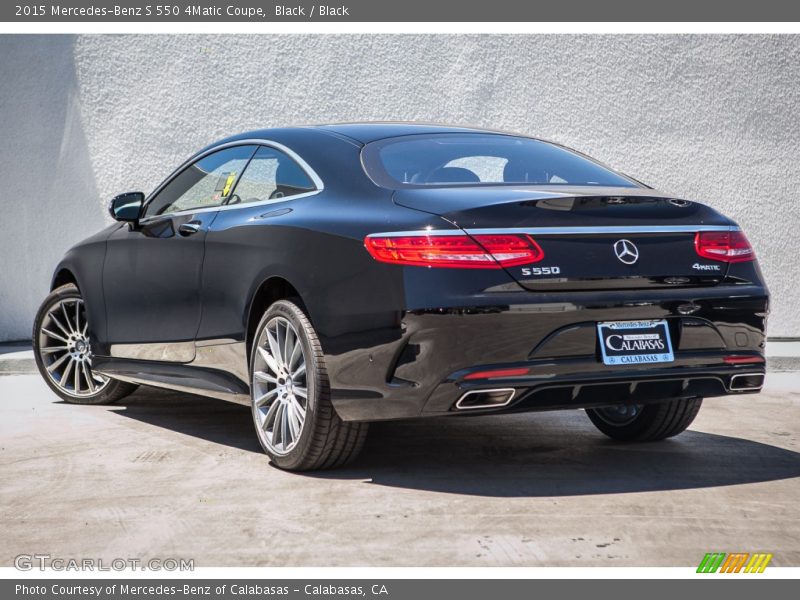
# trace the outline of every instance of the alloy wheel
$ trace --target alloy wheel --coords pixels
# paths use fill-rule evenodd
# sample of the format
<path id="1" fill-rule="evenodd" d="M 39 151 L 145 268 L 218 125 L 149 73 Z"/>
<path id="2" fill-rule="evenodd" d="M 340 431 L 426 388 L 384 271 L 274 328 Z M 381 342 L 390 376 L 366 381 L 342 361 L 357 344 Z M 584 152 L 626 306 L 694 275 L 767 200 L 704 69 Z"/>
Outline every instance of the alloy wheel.
<path id="1" fill-rule="evenodd" d="M 109 379 L 92 371 L 91 364 L 92 353 L 88 333 L 88 321 L 86 317 L 84 304 L 81 298 L 74 297 L 60 299 L 51 306 L 42 320 L 38 335 L 38 351 L 47 376 L 63 393 L 73 397 L 87 397 L 96 395 L 109 384 Z"/>
<path id="2" fill-rule="evenodd" d="M 296 329 L 288 319 L 281 317 L 274 317 L 266 323 L 257 338 L 254 353 L 252 381 L 252 406 L 258 434 L 268 449 L 274 454 L 285 455 L 298 443 L 306 420 L 308 405 L 309 376 L 306 367 L 306 358 L 302 343 Z"/>

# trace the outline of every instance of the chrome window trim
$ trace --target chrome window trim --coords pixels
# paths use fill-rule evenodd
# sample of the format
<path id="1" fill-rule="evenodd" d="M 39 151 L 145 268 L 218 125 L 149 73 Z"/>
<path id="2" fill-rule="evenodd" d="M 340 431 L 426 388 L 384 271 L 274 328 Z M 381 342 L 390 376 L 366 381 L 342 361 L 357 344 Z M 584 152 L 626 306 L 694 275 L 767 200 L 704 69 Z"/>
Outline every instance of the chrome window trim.
<path id="1" fill-rule="evenodd" d="M 188 209 L 164 214 L 147 216 L 140 219 L 139 223 L 148 223 L 161 218 L 183 215 L 187 215 L 229 210 L 280 203 L 311 196 L 318 194 L 324 190 L 324 183 L 317 173 L 308 164 L 303 158 L 294 151 L 281 143 L 261 138 L 249 138 L 220 144 L 204 151 L 186 160 L 165 179 L 146 199 L 142 208 L 143 214 L 155 197 L 185 169 L 196 162 L 215 152 L 232 147 L 250 145 L 265 146 L 273 148 L 286 154 L 296 162 L 316 186 L 315 190 L 278 199 L 270 199 L 242 204 L 213 206 L 194 209 Z"/>
<path id="2" fill-rule="evenodd" d="M 443 236 L 462 235 L 466 233 L 470 235 L 522 234 L 541 235 L 585 235 L 610 233 L 615 234 L 656 233 L 692 233 L 710 231 L 723 231 L 727 232 L 742 231 L 738 226 L 706 225 L 666 225 L 664 226 L 584 226 L 562 227 L 533 227 L 511 228 L 490 228 L 484 229 L 478 228 L 439 230 L 425 230 L 403 231 L 373 233 L 367 236 L 376 238 L 389 237 L 406 237 Z"/>

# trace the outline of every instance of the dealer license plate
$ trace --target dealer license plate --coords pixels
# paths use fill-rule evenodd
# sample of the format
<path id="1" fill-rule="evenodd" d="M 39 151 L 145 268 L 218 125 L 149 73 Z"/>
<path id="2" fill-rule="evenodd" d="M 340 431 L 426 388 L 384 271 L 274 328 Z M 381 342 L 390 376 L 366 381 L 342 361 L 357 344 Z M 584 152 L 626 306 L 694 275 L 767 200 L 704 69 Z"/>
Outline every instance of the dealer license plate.
<path id="1" fill-rule="evenodd" d="M 662 363 L 675 361 L 670 339 L 668 326 L 666 320 L 655 320 L 653 321 L 636 321 L 602 322 L 597 324 L 598 333 L 603 361 L 605 365 L 645 364 L 650 363 Z"/>

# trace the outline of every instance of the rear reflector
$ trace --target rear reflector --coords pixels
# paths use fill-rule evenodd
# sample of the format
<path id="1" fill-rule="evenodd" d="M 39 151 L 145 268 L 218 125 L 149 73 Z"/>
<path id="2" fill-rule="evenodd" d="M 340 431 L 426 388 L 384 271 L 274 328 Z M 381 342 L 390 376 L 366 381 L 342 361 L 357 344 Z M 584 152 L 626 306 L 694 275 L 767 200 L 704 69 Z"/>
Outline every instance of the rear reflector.
<path id="1" fill-rule="evenodd" d="M 698 255 L 708 259 L 732 263 L 750 261 L 755 259 L 754 251 L 743 232 L 739 231 L 724 232 L 706 231 L 697 233 L 695 237 L 695 247 Z"/>
<path id="2" fill-rule="evenodd" d="M 723 361 L 727 364 L 749 364 L 764 363 L 765 361 L 764 357 L 754 356 L 728 356 L 723 358 Z"/>
<path id="3" fill-rule="evenodd" d="M 363 243 L 372 257 L 381 262 L 414 266 L 494 269 L 538 262 L 545 257 L 541 247 L 529 236 L 521 235 L 477 235 L 472 237 L 466 235 L 431 235 L 388 237 L 378 237 L 368 236 Z"/>
<path id="4" fill-rule="evenodd" d="M 467 375 L 462 379 L 466 380 L 483 379 L 505 377 L 523 376 L 529 373 L 529 368 L 508 368 L 506 369 L 499 369 L 474 372 Z"/>

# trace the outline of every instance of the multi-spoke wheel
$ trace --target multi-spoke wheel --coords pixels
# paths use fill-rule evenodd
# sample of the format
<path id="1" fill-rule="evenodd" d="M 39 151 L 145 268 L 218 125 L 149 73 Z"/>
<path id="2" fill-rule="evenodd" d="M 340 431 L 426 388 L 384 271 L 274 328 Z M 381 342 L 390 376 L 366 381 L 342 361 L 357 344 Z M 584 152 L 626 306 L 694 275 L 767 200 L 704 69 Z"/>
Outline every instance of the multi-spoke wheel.
<path id="1" fill-rule="evenodd" d="M 308 403 L 308 374 L 306 370 L 306 360 L 302 344 L 294 327 L 287 318 L 276 316 L 270 320 L 262 330 L 256 348 L 252 386 L 254 414 L 257 426 L 263 434 L 265 444 L 273 454 L 285 455 L 297 444 L 305 422 Z"/>
<path id="2" fill-rule="evenodd" d="M 586 414 L 598 429 L 611 438 L 622 441 L 655 441 L 674 436 L 682 432 L 692 423 L 702 404 L 702 398 L 681 398 L 651 404 L 637 405 L 618 405 L 586 410 Z"/>
<path id="3" fill-rule="evenodd" d="M 308 470 L 340 466 L 355 458 L 362 446 L 366 435 L 367 423 L 342 422 L 331 405 L 328 378 L 320 343 L 308 318 L 298 305 L 288 300 L 281 300 L 271 305 L 262 318 L 254 335 L 250 361 L 252 409 L 255 428 L 262 447 L 276 465 L 289 470 Z"/>
<path id="4" fill-rule="evenodd" d="M 92 353 L 89 335 L 89 326 L 84 303 L 77 288 L 70 284 L 53 291 L 45 300 L 40 308 L 35 320 L 33 335 L 34 354 L 40 372 L 50 387 L 63 399 L 69 402 L 81 404 L 100 404 L 112 402 L 130 393 L 136 386 L 112 380 L 92 371 Z"/>

